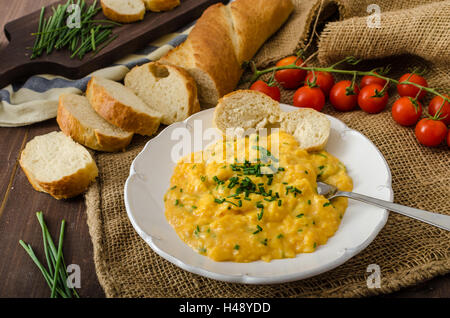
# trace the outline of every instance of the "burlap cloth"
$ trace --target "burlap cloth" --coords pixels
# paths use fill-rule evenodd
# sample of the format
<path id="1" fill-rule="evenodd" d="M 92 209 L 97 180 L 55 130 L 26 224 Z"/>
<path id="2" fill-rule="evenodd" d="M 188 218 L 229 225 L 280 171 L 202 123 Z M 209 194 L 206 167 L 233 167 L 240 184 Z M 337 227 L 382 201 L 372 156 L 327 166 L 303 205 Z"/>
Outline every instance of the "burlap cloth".
<path id="1" fill-rule="evenodd" d="M 123 188 L 132 161 L 142 148 L 146 139 L 136 138 L 129 152 L 117 154 L 97 154 L 96 158 L 100 172 L 99 180 L 86 195 L 88 222 L 94 248 L 94 259 L 99 280 L 108 297 L 312 297 L 355 297 L 391 292 L 423 281 L 450 271 L 450 233 L 392 212 L 385 227 L 369 247 L 338 268 L 313 278 L 286 284 L 257 286 L 223 283 L 192 274 L 178 268 L 154 253 L 136 233 L 127 218 L 123 198 Z M 261 49 L 256 60 L 261 66 L 290 54 L 307 43 L 318 12 L 317 32 L 321 34 L 319 42 L 310 47 L 319 49 L 319 60 L 311 63 L 325 65 L 350 55 L 372 60 L 357 67 L 369 69 L 372 65 L 393 64 L 391 76 L 397 77 L 409 67 L 417 65 L 426 66 L 429 85 L 448 94 L 450 85 L 450 32 L 450 1 L 377 1 L 382 13 L 381 29 L 368 29 L 366 7 L 374 1 L 306 1 L 296 0 L 296 10 L 285 27 Z M 360 131 L 373 141 L 386 158 L 392 171 L 395 202 L 450 215 L 450 152 L 446 146 L 435 149 L 420 146 L 415 139 L 413 129 L 400 127 L 392 119 L 389 110 L 377 115 L 368 115 L 361 111 L 346 113 L 335 113 L 328 104 L 324 112 L 334 115 L 352 128 Z M 381 269 L 381 288 L 369 289 L 366 283 L 369 274 L 366 270 L 369 264 L 378 264 Z M 293 92 L 283 91 L 283 102 L 290 103 Z M 393 87 L 391 101 L 397 97 Z"/>

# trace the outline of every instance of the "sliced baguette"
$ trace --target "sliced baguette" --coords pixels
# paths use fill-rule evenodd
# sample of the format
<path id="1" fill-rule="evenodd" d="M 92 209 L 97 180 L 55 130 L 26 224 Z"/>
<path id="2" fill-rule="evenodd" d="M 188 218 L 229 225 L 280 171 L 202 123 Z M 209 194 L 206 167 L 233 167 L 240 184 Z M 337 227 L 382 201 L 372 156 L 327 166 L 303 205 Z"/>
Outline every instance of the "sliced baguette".
<path id="1" fill-rule="evenodd" d="M 249 90 L 238 90 L 221 98 L 214 112 L 214 124 L 224 135 L 233 136 L 241 134 L 251 129 L 267 128 L 270 124 L 278 123 L 280 120 L 281 109 L 280 111 L 279 103 L 261 92 Z"/>
<path id="2" fill-rule="evenodd" d="M 180 0 L 143 0 L 145 5 L 146 9 L 155 12 L 167 11 L 171 10 L 180 5 Z"/>
<path id="3" fill-rule="evenodd" d="M 125 85 L 129 88 L 148 105 L 162 113 L 162 124 L 169 125 L 184 120 L 194 113 L 200 111 L 200 105 L 197 96 L 197 87 L 193 78 L 184 70 L 178 67 L 151 62 L 134 68 L 125 76 Z"/>
<path id="4" fill-rule="evenodd" d="M 71 137 L 77 142 L 89 148 L 100 151 L 113 152 L 123 150 L 129 145 L 133 137 L 133 133 L 127 132 L 109 123 L 96 113 L 90 104 L 86 97 L 73 94 L 62 94 L 59 99 L 57 118 L 57 122 L 60 128 L 66 135 Z"/>
<path id="5" fill-rule="evenodd" d="M 300 144 L 300 147 L 308 151 L 318 151 L 324 149 L 328 141 L 330 134 L 330 123 L 326 116 L 316 110 L 309 108 L 302 108 L 291 112 L 282 112 L 280 120 L 280 129 L 294 136 Z"/>
<path id="6" fill-rule="evenodd" d="M 101 4 L 104 15 L 109 19 L 121 23 L 130 23 L 138 21 L 143 20 L 146 10 L 145 6 L 142 0 L 101 0 Z"/>
<path id="7" fill-rule="evenodd" d="M 28 179 L 35 190 L 47 193 L 58 199 L 65 199 L 74 197 L 86 191 L 90 183 L 94 181 L 98 174 L 98 170 L 94 160 L 88 151 L 83 147 L 61 132 L 53 132 L 46 135 L 36 137 L 32 140 L 28 142 L 20 157 L 20 164 Z"/>
<path id="8" fill-rule="evenodd" d="M 220 99 L 219 103 L 215 110 L 214 117 L 214 125 L 225 135 L 233 137 L 241 135 L 253 129 L 272 128 L 279 128 L 294 136 L 299 141 L 300 147 L 308 151 L 317 151 L 324 148 L 330 136 L 330 123 L 326 116 L 312 109 L 307 108 L 303 108 L 290 112 L 283 112 L 280 108 L 279 103 L 267 96 L 259 92 L 245 90 L 241 90 L 229 94 Z"/>
<path id="9" fill-rule="evenodd" d="M 88 84 L 86 95 L 90 103 L 96 112 L 108 122 L 126 131 L 150 136 L 154 134 L 159 127 L 162 116 L 162 114 L 146 105 L 140 98 L 136 96 L 132 90 L 119 83 L 99 77 L 92 77 Z"/>

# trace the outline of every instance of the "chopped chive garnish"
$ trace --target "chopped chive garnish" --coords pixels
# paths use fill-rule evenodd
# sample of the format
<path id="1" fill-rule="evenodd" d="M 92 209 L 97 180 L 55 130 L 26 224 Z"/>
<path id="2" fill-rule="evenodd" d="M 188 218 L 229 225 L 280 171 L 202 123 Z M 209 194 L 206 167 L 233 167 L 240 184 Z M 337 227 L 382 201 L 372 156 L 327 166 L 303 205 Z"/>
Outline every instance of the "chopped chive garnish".
<path id="1" fill-rule="evenodd" d="M 300 229 L 299 228 L 298 232 L 302 232 L 304 230 Z"/>
<path id="2" fill-rule="evenodd" d="M 278 200 L 278 206 L 281 206 L 282 204 L 282 200 Z"/>
<path id="3" fill-rule="evenodd" d="M 317 245 L 317 243 L 315 241 L 313 247 L 315 249 Z"/>
<path id="4" fill-rule="evenodd" d="M 328 203 L 324 203 L 323 206 L 323 207 L 327 207 L 331 205 L 331 202 L 326 202 Z"/>
<path id="5" fill-rule="evenodd" d="M 175 199 L 175 206 L 178 206 L 180 202 L 179 202 L 178 198 L 176 201 Z"/>
<path id="6" fill-rule="evenodd" d="M 261 244 L 265 245 L 266 247 L 267 245 L 268 240 L 266 237 L 262 242 L 261 240 Z"/>
<path id="7" fill-rule="evenodd" d="M 198 237 L 200 233 L 200 229 L 198 225 L 197 225 L 194 231 L 194 235 Z"/>
<path id="8" fill-rule="evenodd" d="M 197 209 L 198 207 L 194 205 L 193 204 L 192 209 Z"/>
<path id="9" fill-rule="evenodd" d="M 302 212 L 301 214 L 299 214 L 295 217 L 299 218 L 302 218 L 304 215 Z"/>
<path id="10" fill-rule="evenodd" d="M 175 186 L 174 186 L 169 190 L 173 190 L 177 188 L 176 184 Z"/>
<path id="11" fill-rule="evenodd" d="M 322 165 L 323 166 L 319 166 L 319 170 L 322 170 L 326 167 Z"/>
<path id="12" fill-rule="evenodd" d="M 205 182 L 206 180 L 206 176 L 201 176 L 200 178 L 202 182 Z"/>
<path id="13" fill-rule="evenodd" d="M 253 231 L 253 234 L 257 234 L 262 231 L 264 230 L 258 225 L 257 226 L 256 225 L 257 229 L 254 233 Z"/>
<path id="14" fill-rule="evenodd" d="M 199 251 L 200 253 L 205 254 L 206 254 L 207 250 L 206 248 L 200 248 Z"/>
<path id="15" fill-rule="evenodd" d="M 308 202 L 308 205 L 311 205 L 311 200 L 308 200 L 307 204 Z"/>
<path id="16" fill-rule="evenodd" d="M 279 239 L 283 238 L 284 237 L 283 234 L 280 234 L 276 237 Z"/>
<path id="17" fill-rule="evenodd" d="M 239 250 L 240 248 L 240 246 L 236 244 L 234 247 L 235 250 Z"/>

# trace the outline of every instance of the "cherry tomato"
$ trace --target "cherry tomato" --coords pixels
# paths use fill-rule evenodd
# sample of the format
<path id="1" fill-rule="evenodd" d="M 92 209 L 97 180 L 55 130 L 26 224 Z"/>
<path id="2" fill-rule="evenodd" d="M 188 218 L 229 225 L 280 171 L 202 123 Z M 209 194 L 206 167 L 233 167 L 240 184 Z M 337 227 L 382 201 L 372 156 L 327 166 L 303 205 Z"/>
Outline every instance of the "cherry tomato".
<path id="1" fill-rule="evenodd" d="M 277 101 L 280 101 L 281 97 L 280 91 L 278 87 L 276 86 L 270 86 L 265 82 L 261 80 L 257 80 L 249 89 L 253 90 L 261 92 L 267 95 L 273 99 Z"/>
<path id="2" fill-rule="evenodd" d="M 445 124 L 441 120 L 437 120 L 430 118 L 425 118 L 420 120 L 415 129 L 415 133 L 416 137 L 421 144 L 430 147 L 434 147 L 439 145 L 446 139 L 447 135 L 447 128 Z"/>
<path id="3" fill-rule="evenodd" d="M 441 96 L 436 96 L 431 100 L 429 105 L 428 108 L 428 112 L 431 116 L 435 116 L 437 112 L 441 109 L 441 113 L 440 117 L 446 125 L 450 125 L 450 103 L 446 101 L 444 104 L 444 100 Z M 448 95 L 444 95 L 444 96 L 448 98 Z M 442 105 L 442 110 L 441 108 Z"/>
<path id="4" fill-rule="evenodd" d="M 398 83 L 397 88 L 399 95 L 403 97 L 407 96 L 415 98 L 419 92 L 420 90 L 419 88 L 410 84 L 399 84 Z M 402 76 L 399 81 L 400 83 L 406 81 L 408 81 L 425 87 L 429 87 L 427 82 L 422 76 L 415 74 L 407 73 Z M 418 101 L 424 98 L 427 92 L 422 90 L 418 97 Z"/>
<path id="5" fill-rule="evenodd" d="M 450 129 L 447 136 L 447 144 L 449 148 L 450 146 Z"/>
<path id="6" fill-rule="evenodd" d="M 355 83 L 354 88 L 352 93 L 348 93 L 348 90 L 351 90 L 352 82 L 348 80 L 344 80 L 337 83 L 331 89 L 329 98 L 331 103 L 336 110 L 344 112 L 353 110 L 357 105 L 358 95 L 360 91 L 357 85 Z"/>
<path id="7" fill-rule="evenodd" d="M 363 77 L 361 81 L 360 86 L 361 89 L 365 87 L 366 86 L 373 84 L 377 84 L 383 87 L 386 85 L 387 81 L 383 79 L 374 76 L 368 75 L 367 75 Z"/>
<path id="8" fill-rule="evenodd" d="M 332 74 L 328 72 L 315 72 L 309 71 L 306 78 L 305 83 L 306 85 L 308 82 L 313 83 L 316 79 L 316 84 L 323 92 L 326 96 L 328 96 L 332 87 L 334 86 L 335 82 L 334 78 Z"/>
<path id="9" fill-rule="evenodd" d="M 360 92 L 358 96 L 358 103 L 361 108 L 366 112 L 370 114 L 374 114 L 379 113 L 385 109 L 388 101 L 389 97 L 386 91 L 382 93 L 380 92 L 383 90 L 383 86 L 376 84 L 370 84 L 372 85 L 365 86 Z M 377 95 L 381 93 L 381 96 L 377 96 Z"/>
<path id="10" fill-rule="evenodd" d="M 396 101 L 393 105 L 392 110 L 392 115 L 395 121 L 399 124 L 403 126 L 410 126 L 415 125 L 418 121 L 422 114 L 422 106 L 420 102 L 415 100 L 411 97 L 402 97 Z"/>
<path id="11" fill-rule="evenodd" d="M 302 85 L 307 73 L 305 70 L 293 69 L 288 69 L 284 70 L 280 70 L 275 73 L 275 77 L 276 81 L 282 85 L 286 89 L 296 89 Z M 295 63 L 298 66 L 302 65 L 303 61 L 302 59 L 295 56 L 291 56 L 283 59 L 278 62 L 275 66 L 282 66 L 291 65 Z"/>
<path id="12" fill-rule="evenodd" d="M 325 103 L 325 96 L 321 89 L 317 87 L 302 86 L 304 87 L 299 88 L 294 95 L 293 102 L 294 106 L 308 108 L 312 108 L 320 112 L 323 108 Z"/>

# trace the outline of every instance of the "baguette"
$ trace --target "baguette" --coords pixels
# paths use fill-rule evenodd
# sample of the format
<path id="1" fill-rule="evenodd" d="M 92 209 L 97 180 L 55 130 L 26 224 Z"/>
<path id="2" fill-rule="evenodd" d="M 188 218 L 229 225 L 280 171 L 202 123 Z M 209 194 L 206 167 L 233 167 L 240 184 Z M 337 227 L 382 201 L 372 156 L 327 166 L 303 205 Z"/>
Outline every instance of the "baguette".
<path id="1" fill-rule="evenodd" d="M 294 136 L 297 140 L 301 148 L 310 151 L 315 151 L 322 150 L 326 145 L 330 135 L 330 123 L 326 116 L 310 108 L 303 108 L 290 112 L 283 112 L 280 108 L 279 103 L 262 93 L 249 90 L 241 90 L 229 94 L 220 99 L 214 113 L 214 125 L 221 131 L 223 135 L 233 137 L 240 136 L 254 129 L 273 128 L 278 128 Z"/>
<path id="2" fill-rule="evenodd" d="M 159 112 L 153 109 L 148 106 L 128 88 L 117 82 L 99 77 L 92 77 L 88 84 L 86 95 L 90 103 L 96 112 L 108 122 L 126 131 L 144 135 L 152 136 L 156 132 L 159 127 L 162 116 Z"/>
<path id="3" fill-rule="evenodd" d="M 264 42 L 280 28 L 290 15 L 294 8 L 291 0 L 237 0 L 226 6 L 220 3 L 209 7 L 200 18 L 184 43 L 172 50 L 159 61 L 163 63 L 177 65 L 183 67 L 194 77 L 198 86 L 200 103 L 205 107 L 214 107 L 220 98 L 235 89 L 243 72 L 242 66 L 243 62 L 250 60 L 257 52 Z"/>
<path id="4" fill-rule="evenodd" d="M 98 174 L 98 170 L 94 160 L 88 151 L 61 132 L 53 132 L 46 135 L 36 137 L 32 140 L 28 142 L 21 154 L 19 163 L 34 189 L 38 191 L 47 193 L 58 199 L 66 199 L 74 197 L 86 191 L 90 183 L 94 181 Z"/>
<path id="5" fill-rule="evenodd" d="M 180 5 L 180 0 L 143 0 L 145 5 L 146 9 L 155 12 L 167 11 L 171 10 Z"/>
<path id="6" fill-rule="evenodd" d="M 142 0 L 101 0 L 101 5 L 103 13 L 108 19 L 121 23 L 130 23 L 143 20 L 146 12 L 145 6 Z"/>
<path id="7" fill-rule="evenodd" d="M 112 125 L 97 114 L 89 103 L 86 97 L 73 94 L 62 94 L 59 99 L 57 115 L 57 122 L 60 128 L 66 135 L 71 137 L 77 142 L 89 148 L 100 151 L 113 152 L 123 150 L 130 144 L 133 134 Z"/>
<path id="8" fill-rule="evenodd" d="M 146 104 L 162 113 L 162 124 L 169 125 L 184 120 L 194 113 L 200 111 L 200 105 L 197 96 L 197 87 L 193 78 L 184 70 L 178 67 L 152 62 L 134 68 L 125 76 L 125 85 L 134 91 L 135 94 L 143 100 Z"/>
<path id="9" fill-rule="evenodd" d="M 221 98 L 215 110 L 213 122 L 216 127 L 221 131 L 223 135 L 230 136 L 237 136 L 251 129 L 265 128 L 280 121 L 281 109 L 280 111 L 279 103 L 261 92 L 249 90 L 240 90 L 231 93 Z"/>

